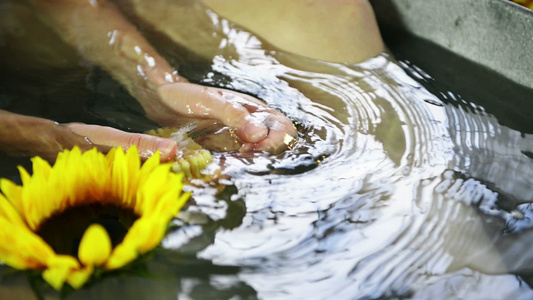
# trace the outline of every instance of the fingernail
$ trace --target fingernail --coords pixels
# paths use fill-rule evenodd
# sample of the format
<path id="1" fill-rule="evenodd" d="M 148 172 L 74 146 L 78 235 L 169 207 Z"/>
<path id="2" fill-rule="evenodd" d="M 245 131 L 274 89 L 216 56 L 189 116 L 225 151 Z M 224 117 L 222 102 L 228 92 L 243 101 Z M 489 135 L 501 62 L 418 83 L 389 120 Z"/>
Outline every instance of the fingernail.
<path id="1" fill-rule="evenodd" d="M 243 144 L 239 150 L 239 152 L 244 153 L 249 153 L 254 151 L 255 149 L 254 144 Z"/>
<path id="2" fill-rule="evenodd" d="M 248 121 L 248 124 L 243 128 L 242 133 L 245 136 L 240 136 L 247 142 L 256 143 L 261 141 L 265 139 L 268 135 L 269 129 L 262 123 L 260 119 L 250 116 L 245 119 Z"/>
<path id="3" fill-rule="evenodd" d="M 160 160 L 163 161 L 167 161 L 175 157 L 177 152 L 177 144 L 175 141 L 166 139 L 162 141 L 160 141 L 156 144 L 156 148 L 159 150 L 161 155 Z"/>
<path id="4" fill-rule="evenodd" d="M 268 135 L 268 129 L 266 129 L 251 135 L 249 141 L 252 142 L 259 142 L 265 139 Z"/>

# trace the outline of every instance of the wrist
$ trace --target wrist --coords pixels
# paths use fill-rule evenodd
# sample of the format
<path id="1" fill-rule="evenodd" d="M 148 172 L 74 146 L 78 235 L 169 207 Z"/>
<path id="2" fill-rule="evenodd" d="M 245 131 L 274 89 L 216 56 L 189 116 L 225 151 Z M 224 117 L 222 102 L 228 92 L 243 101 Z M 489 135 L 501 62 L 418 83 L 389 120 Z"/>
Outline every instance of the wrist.
<path id="1" fill-rule="evenodd" d="M 69 149 L 75 145 L 79 145 L 83 149 L 87 149 L 92 147 L 90 143 L 82 137 L 75 134 L 65 126 L 46 119 L 22 115 L 0 110 L 0 149 L 12 156 L 27 157 L 38 155 L 47 160 L 51 161 L 55 160 L 56 154 L 64 149 Z"/>

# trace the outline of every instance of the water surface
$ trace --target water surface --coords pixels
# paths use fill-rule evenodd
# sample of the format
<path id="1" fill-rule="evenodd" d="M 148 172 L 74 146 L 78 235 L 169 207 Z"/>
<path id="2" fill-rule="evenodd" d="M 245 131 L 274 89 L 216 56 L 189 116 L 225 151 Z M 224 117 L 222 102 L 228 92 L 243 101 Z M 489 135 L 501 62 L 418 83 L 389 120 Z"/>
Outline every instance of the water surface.
<path id="1" fill-rule="evenodd" d="M 527 103 L 521 88 L 507 81 L 500 82 L 509 90 L 509 98 L 488 102 L 478 98 L 482 93 L 455 87 L 432 68 L 425 69 L 411 60 L 402 45 L 394 44 L 392 55 L 387 52 L 358 65 L 324 63 L 264 48 L 260 40 L 222 20 L 216 19 L 226 40 L 219 54 L 209 64 L 181 63 L 182 74 L 197 82 L 230 88 L 255 95 L 283 112 L 297 124 L 299 144 L 293 149 L 277 156 L 261 153 L 250 156 L 232 152 L 212 152 L 226 177 L 224 191 L 218 194 L 213 187 L 193 188 L 195 204 L 187 209 L 198 217 L 186 222 L 175 220 L 179 226 L 163 242 L 163 247 L 147 265 L 151 277 L 133 276 L 110 277 L 73 294 L 71 298 L 92 299 L 121 296 L 133 299 L 322 299 L 532 299 L 533 291 L 529 286 L 533 254 L 530 249 L 533 190 L 533 128 L 522 108 L 509 103 Z M 92 72 L 87 109 L 102 122 L 133 131 L 154 127 L 130 107 L 131 101 L 104 72 Z M 4 280 L 0 292 L 27 295 L 29 290 L 24 278 L 14 276 Z M 108 97 L 119 97 L 118 111 L 108 107 Z M 435 65 L 445 68 L 452 55 L 435 60 Z M 13 168 L 5 167 L 1 173 L 13 177 Z M 425 45 L 429 57 L 434 46 Z"/>

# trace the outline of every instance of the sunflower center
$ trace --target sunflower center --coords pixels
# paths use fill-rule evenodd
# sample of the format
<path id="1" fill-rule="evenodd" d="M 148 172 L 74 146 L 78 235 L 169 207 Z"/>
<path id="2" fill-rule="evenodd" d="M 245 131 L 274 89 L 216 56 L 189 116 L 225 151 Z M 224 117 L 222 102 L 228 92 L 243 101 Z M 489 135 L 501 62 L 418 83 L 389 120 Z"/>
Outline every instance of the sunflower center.
<path id="1" fill-rule="evenodd" d="M 121 243 L 128 230 L 138 217 L 131 209 L 110 205 L 104 205 L 94 204 L 69 208 L 62 212 L 52 216 L 41 223 L 36 233 L 41 237 L 53 248 L 56 253 L 70 255 L 77 258 L 79 245 L 82 237 L 88 227 L 92 224 L 101 224 L 106 230 L 111 239 L 113 247 Z"/>

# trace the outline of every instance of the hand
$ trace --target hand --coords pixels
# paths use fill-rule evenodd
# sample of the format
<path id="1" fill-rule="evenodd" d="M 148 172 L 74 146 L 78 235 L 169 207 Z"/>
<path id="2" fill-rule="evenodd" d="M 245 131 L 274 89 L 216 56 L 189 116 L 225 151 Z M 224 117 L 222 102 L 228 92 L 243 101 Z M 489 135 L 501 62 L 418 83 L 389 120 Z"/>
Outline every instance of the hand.
<path id="1" fill-rule="evenodd" d="M 189 118 L 203 118 L 219 120 L 226 126 L 236 128 L 235 133 L 243 143 L 240 152 L 267 151 L 273 153 L 278 153 L 285 150 L 295 142 L 296 130 L 291 121 L 278 111 L 269 107 L 258 99 L 245 94 L 213 87 L 206 87 L 189 83 L 174 83 L 161 86 L 158 90 L 159 97 L 167 109 L 161 109 L 155 110 L 153 115 L 148 115 L 154 120 L 162 124 L 173 126 L 177 116 Z"/>
<path id="2" fill-rule="evenodd" d="M 113 147 L 121 147 L 127 149 L 134 145 L 137 147 L 139 154 L 143 160 L 148 158 L 153 155 L 156 151 L 160 151 L 160 161 L 167 161 L 176 157 L 177 149 L 177 143 L 171 140 L 150 135 L 137 133 L 130 133 L 109 127 L 76 123 L 62 125 L 73 134 L 83 137 L 94 147 L 98 147 L 100 151 L 106 152 Z"/>
<path id="3" fill-rule="evenodd" d="M 227 126 L 235 128 L 235 132 L 243 142 L 241 152 L 257 151 L 267 151 L 277 153 L 288 148 L 294 141 L 296 131 L 289 119 L 277 111 L 268 107 L 260 101 L 250 96 L 231 91 L 192 84 L 178 74 L 170 65 L 115 6 L 108 1 L 100 0 L 93 5 L 89 0 L 63 0 L 51 1 L 33 0 L 33 6 L 47 24 L 56 30 L 67 43 L 79 50 L 85 59 L 102 67 L 116 79 L 140 102 L 149 118 L 165 125 L 173 125 L 183 123 L 182 117 L 192 118 L 215 119 Z M 97 134 L 100 139 L 104 136 Z"/>
<path id="4" fill-rule="evenodd" d="M 133 145 L 137 146 L 142 158 L 146 159 L 158 150 L 160 150 L 162 162 L 168 160 L 176 155 L 177 143 L 171 140 L 143 134 L 129 133 L 108 127 L 82 124 L 81 123 L 61 124 L 45 119 L 20 115 L 0 110 L 0 149 L 13 156 L 33 156 L 37 155 L 51 162 L 55 161 L 57 154 L 64 149 L 70 149 L 75 146 L 79 146 L 83 151 L 96 147 L 103 152 L 107 152 L 113 147 L 122 147 L 126 149 Z"/>

